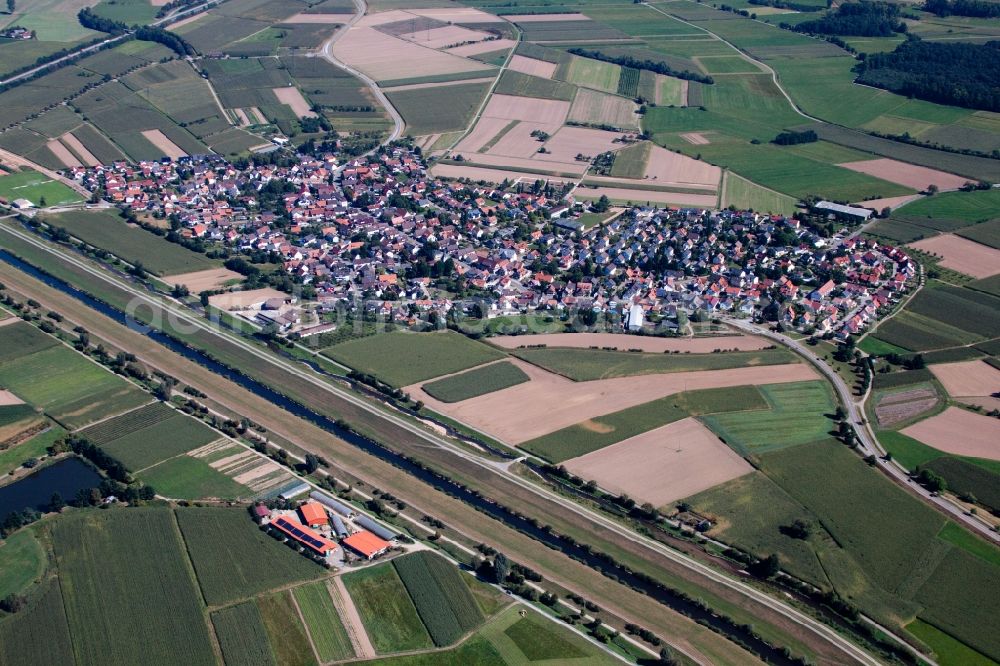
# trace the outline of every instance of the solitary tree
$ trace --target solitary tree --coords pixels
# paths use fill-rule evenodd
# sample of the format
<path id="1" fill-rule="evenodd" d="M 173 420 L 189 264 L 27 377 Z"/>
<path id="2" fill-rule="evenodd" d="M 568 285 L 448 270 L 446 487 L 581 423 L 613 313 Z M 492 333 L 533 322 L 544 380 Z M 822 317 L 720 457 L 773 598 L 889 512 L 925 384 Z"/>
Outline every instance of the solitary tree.
<path id="1" fill-rule="evenodd" d="M 7 0 L 7 3 L 8 13 L 13 14 L 16 8 L 16 4 L 15 0 Z"/>
<path id="2" fill-rule="evenodd" d="M 494 560 L 494 576 L 497 583 L 501 585 L 505 583 L 510 571 L 510 562 L 504 554 L 498 553 Z"/>

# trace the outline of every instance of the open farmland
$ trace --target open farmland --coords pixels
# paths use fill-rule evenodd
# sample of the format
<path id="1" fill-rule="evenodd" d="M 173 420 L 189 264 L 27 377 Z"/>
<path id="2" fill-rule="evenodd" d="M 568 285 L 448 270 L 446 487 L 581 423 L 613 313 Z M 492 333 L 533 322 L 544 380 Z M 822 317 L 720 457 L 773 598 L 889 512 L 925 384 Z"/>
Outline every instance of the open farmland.
<path id="1" fill-rule="evenodd" d="M 445 332 L 423 333 L 395 332 L 370 336 L 342 343 L 323 351 L 324 354 L 358 371 L 376 376 L 383 381 L 396 386 L 403 386 L 445 374 L 453 373 L 502 358 L 504 354 L 497 350 L 450 331 Z"/>
<path id="2" fill-rule="evenodd" d="M 927 189 L 930 185 L 934 185 L 943 190 L 954 190 L 963 186 L 969 180 L 964 177 L 916 165 L 912 165 L 895 160 L 882 158 L 878 159 L 845 163 L 838 165 L 856 172 L 864 173 L 920 191 Z"/>
<path id="3" fill-rule="evenodd" d="M 42 221 L 51 226 L 64 229 L 71 235 L 90 245 L 107 251 L 130 263 L 140 262 L 144 268 L 158 275 L 208 269 L 219 264 L 215 261 L 136 226 L 127 224 L 123 218 L 115 212 L 93 211 L 73 211 L 41 217 Z"/>
<path id="4" fill-rule="evenodd" d="M 528 381 L 528 376 L 516 366 L 508 362 L 504 361 L 483 366 L 424 384 L 423 390 L 443 402 L 456 402 L 499 390 Z"/>
<path id="5" fill-rule="evenodd" d="M 574 100 L 569 113 L 569 120 L 584 123 L 599 125 L 609 125 L 614 127 L 638 129 L 638 121 L 639 117 L 636 113 L 636 106 L 633 101 L 618 96 L 587 89 L 580 89 Z"/>
<path id="6" fill-rule="evenodd" d="M 956 234 L 960 236 L 980 243 L 994 249 L 1000 249 L 1000 218 L 974 225 L 957 230 Z"/>
<path id="7" fill-rule="evenodd" d="M 205 499 L 226 500 L 230 501 L 250 499 L 255 495 L 252 489 L 219 472 L 203 461 L 191 456 L 180 455 L 148 467 L 138 473 L 139 478 L 156 489 L 161 496 L 177 500 L 186 500 L 191 501 Z"/>
<path id="8" fill-rule="evenodd" d="M 310 666 L 316 663 L 307 633 L 289 590 L 285 590 L 257 598 L 256 602 L 276 661 L 282 665 L 286 664 L 306 666 Z"/>
<path id="9" fill-rule="evenodd" d="M 419 386 L 410 386 L 405 389 L 414 399 L 421 399 L 432 409 L 490 434 L 503 441 L 518 444 L 579 423 L 684 391 L 768 383 L 792 382 L 814 379 L 816 375 L 808 366 L 799 363 L 761 367 L 746 367 L 724 370 L 693 371 L 576 382 L 519 360 L 511 361 L 529 375 L 530 381 L 499 391 L 451 404 L 439 402 L 422 391 Z"/>
<path id="10" fill-rule="evenodd" d="M 312 561 L 301 556 L 259 530 L 244 508 L 177 508 L 177 519 L 202 592 L 209 605 L 222 604 L 295 582 L 318 578 L 324 575 L 324 570 Z"/>
<path id="11" fill-rule="evenodd" d="M 433 644 L 404 585 L 392 563 L 385 563 L 356 572 L 345 574 L 342 579 L 360 615 L 371 641 L 378 652 L 383 653 L 430 648 Z"/>
<path id="12" fill-rule="evenodd" d="M 1000 370 L 981 360 L 939 364 L 930 365 L 930 369 L 936 379 L 942 384 L 949 395 L 960 399 L 965 398 L 985 397 L 1000 393 Z"/>
<path id="13" fill-rule="evenodd" d="M 521 359 L 578 382 L 649 374 L 678 373 L 794 363 L 796 357 L 784 349 L 770 349 L 702 354 L 658 354 L 617 351 L 606 351 L 602 349 L 575 349 L 554 347 L 542 349 L 519 349 L 514 352 Z"/>
<path id="14" fill-rule="evenodd" d="M 65 517 L 53 526 L 53 542 L 67 617 L 78 663 L 169 663 L 180 659 L 186 664 L 215 664 L 214 657 L 198 593 L 189 572 L 187 558 L 170 510 L 162 507 L 145 507 L 126 510 L 96 511 Z"/>
<path id="15" fill-rule="evenodd" d="M 1000 460 L 1000 421 L 994 418 L 974 413 L 955 407 L 950 407 L 942 413 L 919 422 L 902 430 L 904 434 L 935 448 L 951 454 L 996 460 Z"/>
<path id="16" fill-rule="evenodd" d="M 130 470 L 135 471 L 142 470 L 208 443 L 218 438 L 217 434 L 207 426 L 195 419 L 180 412 L 175 412 L 169 418 L 144 427 L 139 427 L 117 437 L 109 439 L 100 443 L 101 448 L 121 462 Z M 104 421 L 98 428 L 110 422 Z M 128 418 L 128 414 L 118 418 Z"/>
<path id="17" fill-rule="evenodd" d="M 713 415 L 705 418 L 706 424 L 727 443 L 743 454 L 753 453 L 757 454 L 776 449 L 815 441 L 825 438 L 833 426 L 828 416 L 835 408 L 833 397 L 825 382 L 809 382 L 772 385 L 758 387 L 770 406 L 770 410 Z"/>
<path id="18" fill-rule="evenodd" d="M 707 489 L 752 471 L 752 467 L 694 418 L 687 418 L 644 433 L 564 463 L 568 470 L 582 478 L 595 480 L 603 488 L 616 494 L 626 494 L 639 502 L 649 502 L 656 506 L 662 506 L 670 502 Z"/>
<path id="19" fill-rule="evenodd" d="M 0 623 L 0 662 L 14 666 L 35 666 L 40 663 L 55 664 L 66 664 L 74 662 L 73 644 L 67 623 L 61 590 L 58 579 L 51 579 L 45 586 L 44 591 L 37 595 L 26 609 Z"/>
<path id="20" fill-rule="evenodd" d="M 697 390 L 678 393 L 601 416 L 592 418 L 526 442 L 521 443 L 519 447 L 552 462 L 560 462 L 587 454 L 674 422 L 689 416 L 700 416 L 725 412 L 737 412 L 753 410 L 766 410 L 769 406 L 756 386 L 737 386 L 728 388 Z"/>
<path id="21" fill-rule="evenodd" d="M 323 662 L 353 658 L 355 653 L 345 628 L 338 615 L 327 586 L 323 581 L 296 587 L 292 591 L 300 610 L 319 657 Z"/>
<path id="22" fill-rule="evenodd" d="M 422 46 L 393 36 L 370 27 L 355 26 L 336 42 L 333 49 L 334 56 L 378 81 L 398 80 L 478 71 L 482 77 L 496 70 L 480 62 Z"/>
<path id="23" fill-rule="evenodd" d="M 463 130 L 468 126 L 492 83 L 492 79 L 471 83 L 451 83 L 408 90 L 395 90 L 388 93 L 389 99 L 405 119 L 408 133 L 418 135 Z"/>
<path id="24" fill-rule="evenodd" d="M 230 664 L 253 664 L 277 666 L 268 641 L 266 630 L 258 606 L 252 601 L 248 601 L 211 613 L 212 621 L 225 663 Z"/>
<path id="25" fill-rule="evenodd" d="M 943 258 L 937 263 L 944 267 L 977 278 L 984 278 L 1000 273 L 1000 250 L 951 234 L 944 234 L 909 244 L 914 248 Z"/>
<path id="26" fill-rule="evenodd" d="M 771 346 L 771 342 L 763 338 L 747 335 L 724 335 L 694 338 L 670 338 L 607 333 L 544 333 L 527 336 L 496 336 L 489 339 L 490 344 L 509 349 L 547 347 L 574 348 L 610 348 L 622 351 L 639 351 L 651 353 L 675 352 L 684 353 L 709 353 L 723 350 L 730 351 L 748 351 L 761 350 Z"/>
<path id="27" fill-rule="evenodd" d="M 423 551 L 395 559 L 392 563 L 435 645 L 442 647 L 453 644 L 483 621 L 483 616 L 467 585 L 462 579 L 458 569 L 431 552 Z"/>
<path id="28" fill-rule="evenodd" d="M 99 419 L 129 410 L 151 400 L 148 395 L 75 351 L 61 344 L 0 363 L 0 383 L 14 391 L 18 396 L 42 409 L 55 420 L 70 429 L 84 426 Z M 30 325 L 21 323 L 0 329 L 0 336 L 5 336 L 12 328 Z"/>

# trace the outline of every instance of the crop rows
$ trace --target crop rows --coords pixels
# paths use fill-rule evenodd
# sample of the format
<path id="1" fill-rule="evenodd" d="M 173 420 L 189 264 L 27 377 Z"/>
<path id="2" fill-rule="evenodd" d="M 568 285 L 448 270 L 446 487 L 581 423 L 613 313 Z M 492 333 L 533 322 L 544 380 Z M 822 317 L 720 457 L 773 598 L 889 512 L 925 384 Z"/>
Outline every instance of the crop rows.
<path id="1" fill-rule="evenodd" d="M 640 76 L 640 70 L 628 67 L 623 67 L 619 81 L 617 90 L 618 94 L 633 98 L 637 96 Z"/>
<path id="2" fill-rule="evenodd" d="M 483 619 L 482 614 L 458 571 L 443 560 L 429 552 L 420 552 L 407 557 L 395 560 L 394 565 L 435 645 L 446 646 L 455 643 L 461 636 L 475 628 Z"/>
<path id="3" fill-rule="evenodd" d="M 258 664 L 262 665 L 276 664 L 269 644 L 267 635 L 259 609 L 254 602 L 249 601 L 212 613 L 212 622 L 226 664 Z"/>
<path id="4" fill-rule="evenodd" d="M 99 445 L 107 443 L 168 419 L 175 415 L 175 411 L 160 401 L 147 406 L 108 420 L 84 430 L 82 434 L 92 442 Z"/>
<path id="5" fill-rule="evenodd" d="M 494 392 L 528 381 L 529 377 L 519 368 L 508 362 L 501 362 L 492 364 L 426 384 L 423 388 L 428 394 L 442 401 L 451 403 Z"/>

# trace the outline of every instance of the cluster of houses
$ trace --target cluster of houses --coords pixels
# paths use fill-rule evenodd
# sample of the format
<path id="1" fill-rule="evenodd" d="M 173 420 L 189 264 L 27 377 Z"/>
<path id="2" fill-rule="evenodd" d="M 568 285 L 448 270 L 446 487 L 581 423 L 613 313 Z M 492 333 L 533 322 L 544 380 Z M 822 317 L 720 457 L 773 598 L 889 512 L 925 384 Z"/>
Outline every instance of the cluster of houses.
<path id="1" fill-rule="evenodd" d="M 0 39 L 19 40 L 28 40 L 35 39 L 36 35 L 35 31 L 24 27 L 14 25 L 16 26 L 9 26 L 0 30 Z"/>
<path id="2" fill-rule="evenodd" d="M 252 508 L 256 520 L 276 537 L 293 542 L 313 557 L 332 565 L 338 565 L 352 558 L 370 561 L 386 553 L 392 548 L 397 537 L 395 533 L 368 517 L 357 513 L 352 507 L 321 492 L 312 491 L 308 500 L 301 502 L 296 508 L 283 510 L 271 509 L 261 503 Z"/>
<path id="3" fill-rule="evenodd" d="M 434 313 L 477 313 L 485 317 L 540 312 L 566 317 L 589 311 L 633 330 L 682 327 L 687 314 L 765 316 L 798 329 L 845 336 L 862 331 L 882 306 L 896 299 L 916 273 L 916 264 L 902 251 L 842 232 L 831 238 L 821 237 L 793 218 L 748 212 L 635 208 L 589 230 L 571 220 L 582 207 L 541 184 L 478 185 L 433 178 L 417 150 L 397 147 L 340 164 L 336 155 L 298 157 L 289 164 L 236 166 L 216 156 L 73 169 L 74 179 L 139 217 L 168 218 L 181 236 L 221 244 L 248 255 L 263 254 L 281 265 L 296 282 L 313 286 L 319 309 L 358 308 L 409 325 Z M 293 322 L 281 321 L 283 331 Z"/>

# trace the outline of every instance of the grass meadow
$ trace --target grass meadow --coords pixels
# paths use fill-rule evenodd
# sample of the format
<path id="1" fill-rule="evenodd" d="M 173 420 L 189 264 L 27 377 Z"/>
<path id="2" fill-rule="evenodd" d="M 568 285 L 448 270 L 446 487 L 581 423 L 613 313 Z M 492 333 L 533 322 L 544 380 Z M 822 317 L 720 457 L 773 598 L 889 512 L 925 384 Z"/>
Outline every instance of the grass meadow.
<path id="1" fill-rule="evenodd" d="M 90 245 L 107 251 L 129 263 L 139 262 L 149 271 L 159 275 L 190 272 L 218 267 L 218 262 L 138 227 L 126 224 L 123 218 L 116 213 L 100 211 L 74 211 L 42 217 L 42 221 L 51 226 L 64 229 L 71 235 Z"/>
<path id="2" fill-rule="evenodd" d="M 217 433 L 197 420 L 178 411 L 173 417 L 100 444 L 101 448 L 120 461 L 129 469 L 135 471 L 142 470 L 209 443 L 219 438 Z"/>
<path id="3" fill-rule="evenodd" d="M 324 582 L 317 582 L 294 588 L 293 593 L 317 650 L 320 660 L 324 662 L 349 659 L 355 656 L 351 642 L 334 606 L 329 592 Z"/>
<path id="4" fill-rule="evenodd" d="M 661 354 L 589 349 L 546 348 L 542 349 L 518 349 L 513 353 L 523 360 L 576 381 L 582 381 L 642 375 L 708 370 L 720 370 L 751 366 L 775 365 L 797 362 L 795 355 L 783 349 L 767 349 L 755 351 L 724 352 L 703 354 Z"/>
<path id="5" fill-rule="evenodd" d="M 209 605 L 219 605 L 284 585 L 321 577 L 324 571 L 320 566 L 277 541 L 258 529 L 244 508 L 202 508 L 177 508 L 177 520 L 197 575 L 197 580 L 205 599 Z"/>
<path id="6" fill-rule="evenodd" d="M 502 352 L 452 331 L 425 333 L 416 333 L 397 331 L 344 342 L 324 350 L 323 354 L 360 372 L 373 375 L 385 382 L 398 387 L 405 386 L 439 376 L 457 372 L 506 356 Z"/>
<path id="7" fill-rule="evenodd" d="M 14 533 L 0 543 L 0 599 L 8 595 L 20 593 L 41 577 L 47 567 L 46 554 L 32 530 L 25 529 Z"/>
<path id="8" fill-rule="evenodd" d="M 379 653 L 386 653 L 431 648 L 433 643 L 417 612 L 416 607 L 391 562 L 343 575 L 343 581 L 359 613 L 373 645 Z"/>
<path id="9" fill-rule="evenodd" d="M 790 215 L 795 212 L 797 202 L 795 198 L 769 189 L 756 184 L 734 173 L 728 173 L 726 177 L 723 204 L 725 206 L 734 206 L 738 209 L 777 214 Z"/>
<path id="10" fill-rule="evenodd" d="M 306 631 L 289 590 L 286 590 L 258 598 L 256 602 L 277 664 L 295 666 L 313 666 L 318 663 L 310 645 Z"/>
<path id="11" fill-rule="evenodd" d="M 139 478 L 156 489 L 159 495 L 178 500 L 195 500 L 211 498 L 227 500 L 250 499 L 254 494 L 250 488 L 237 482 L 230 477 L 216 470 L 200 459 L 184 455 L 180 455 L 144 469 L 138 473 Z"/>
<path id="12" fill-rule="evenodd" d="M 521 369 L 509 362 L 499 362 L 424 384 L 422 388 L 430 395 L 444 402 L 453 403 L 490 393 L 526 382 L 530 379 Z"/>

